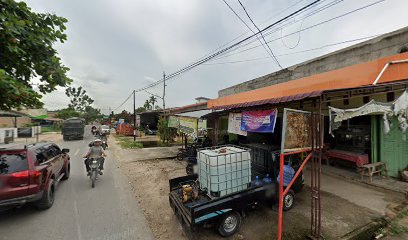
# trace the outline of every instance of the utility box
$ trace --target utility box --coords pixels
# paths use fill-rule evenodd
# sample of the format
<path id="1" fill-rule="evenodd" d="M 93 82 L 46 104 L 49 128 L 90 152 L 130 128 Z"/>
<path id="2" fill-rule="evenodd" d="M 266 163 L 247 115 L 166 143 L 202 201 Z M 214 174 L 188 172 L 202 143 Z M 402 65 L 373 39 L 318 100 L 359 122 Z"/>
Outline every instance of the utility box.
<path id="1" fill-rule="evenodd" d="M 208 196 L 212 198 L 221 197 L 233 193 L 247 189 L 250 185 L 251 181 L 251 163 L 250 150 L 245 148 L 231 145 L 219 146 L 200 150 L 197 154 L 198 166 L 198 176 L 201 190 L 207 189 Z"/>

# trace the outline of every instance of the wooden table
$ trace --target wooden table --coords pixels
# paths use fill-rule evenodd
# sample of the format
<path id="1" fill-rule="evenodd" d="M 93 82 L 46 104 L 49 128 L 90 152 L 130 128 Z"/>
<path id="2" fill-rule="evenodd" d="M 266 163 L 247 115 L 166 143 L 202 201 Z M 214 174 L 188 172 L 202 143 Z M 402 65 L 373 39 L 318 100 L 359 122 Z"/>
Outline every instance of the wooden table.
<path id="1" fill-rule="evenodd" d="M 358 167 L 360 167 L 364 165 L 369 163 L 369 159 L 368 154 L 363 154 L 347 151 L 335 149 L 330 149 L 325 153 L 325 157 L 328 161 L 329 162 L 333 160 L 340 159 L 345 161 L 352 162 Z"/>
<path id="2" fill-rule="evenodd" d="M 377 163 L 366 164 L 360 167 L 359 170 L 360 175 L 362 181 L 364 178 L 364 176 L 368 176 L 369 177 L 369 181 L 371 184 L 372 180 L 372 177 L 373 175 L 378 173 L 379 174 L 388 178 L 388 175 L 386 165 L 384 162 L 375 162 Z"/>

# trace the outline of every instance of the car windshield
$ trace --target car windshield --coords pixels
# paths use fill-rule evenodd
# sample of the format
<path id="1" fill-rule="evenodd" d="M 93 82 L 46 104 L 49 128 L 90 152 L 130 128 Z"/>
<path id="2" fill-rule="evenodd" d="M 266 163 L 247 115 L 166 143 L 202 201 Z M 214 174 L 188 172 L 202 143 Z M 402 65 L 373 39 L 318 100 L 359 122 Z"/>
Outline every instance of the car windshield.
<path id="1" fill-rule="evenodd" d="M 28 162 L 24 153 L 0 153 L 0 174 L 8 174 L 23 171 L 28 169 Z"/>

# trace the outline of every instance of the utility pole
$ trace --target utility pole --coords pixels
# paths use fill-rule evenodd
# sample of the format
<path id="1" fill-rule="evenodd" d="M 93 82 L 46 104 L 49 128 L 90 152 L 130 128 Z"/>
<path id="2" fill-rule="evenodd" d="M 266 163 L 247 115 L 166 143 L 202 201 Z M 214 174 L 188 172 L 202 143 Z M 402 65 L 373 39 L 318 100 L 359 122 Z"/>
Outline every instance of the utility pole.
<path id="1" fill-rule="evenodd" d="M 136 119 L 135 104 L 135 89 L 133 92 L 133 109 L 134 117 L 133 122 L 134 126 L 133 137 L 135 143 L 136 140 Z"/>
<path id="2" fill-rule="evenodd" d="M 163 72 L 163 98 L 162 96 L 163 104 L 163 112 L 165 112 L 165 96 L 166 84 L 166 80 L 165 82 L 166 78 L 166 75 L 164 71 Z"/>

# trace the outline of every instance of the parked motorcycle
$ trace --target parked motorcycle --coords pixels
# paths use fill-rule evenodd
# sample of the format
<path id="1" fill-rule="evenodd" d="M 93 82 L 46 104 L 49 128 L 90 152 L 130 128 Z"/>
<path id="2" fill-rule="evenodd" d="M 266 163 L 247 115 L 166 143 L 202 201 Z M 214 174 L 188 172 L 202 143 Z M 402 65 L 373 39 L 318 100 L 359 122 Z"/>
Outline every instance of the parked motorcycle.
<path id="1" fill-rule="evenodd" d="M 100 172 L 99 168 L 101 163 L 101 158 L 91 158 L 87 161 L 89 161 L 90 171 L 90 173 L 91 185 L 93 189 L 95 186 L 96 181 L 98 177 L 99 174 L 100 176 Z"/>

